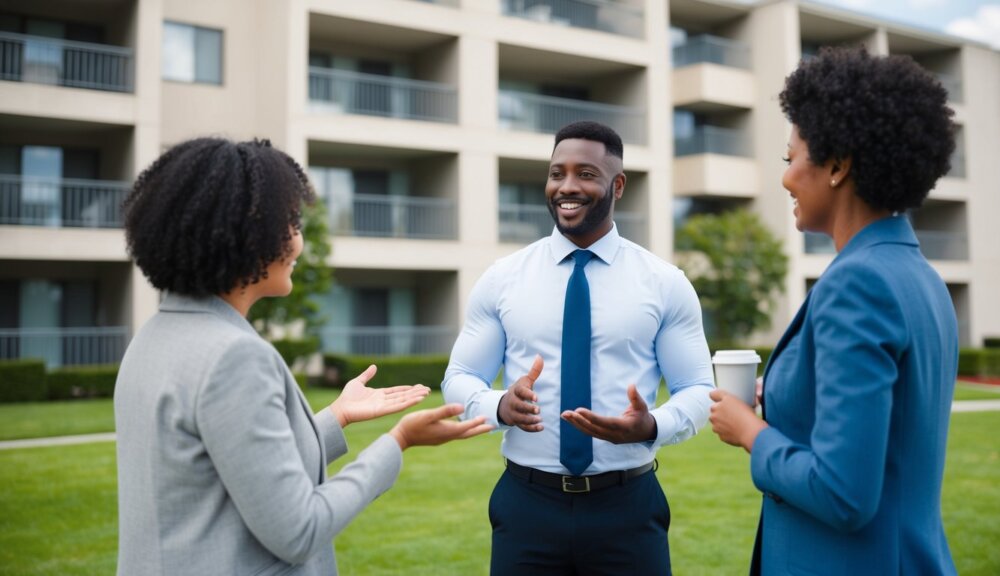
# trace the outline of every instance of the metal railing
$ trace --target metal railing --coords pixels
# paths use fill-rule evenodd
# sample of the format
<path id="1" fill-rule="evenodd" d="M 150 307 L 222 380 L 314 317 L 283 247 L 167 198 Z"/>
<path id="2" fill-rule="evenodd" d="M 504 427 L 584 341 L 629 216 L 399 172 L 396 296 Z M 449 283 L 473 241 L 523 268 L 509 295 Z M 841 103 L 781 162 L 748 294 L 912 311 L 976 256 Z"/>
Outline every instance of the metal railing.
<path id="1" fill-rule="evenodd" d="M 805 253 L 810 254 L 836 254 L 836 248 L 832 237 L 821 233 L 805 232 Z"/>
<path id="2" fill-rule="evenodd" d="M 456 211 L 455 202 L 447 198 L 361 194 L 354 194 L 350 209 L 331 218 L 331 232 L 336 235 L 451 240 L 457 237 Z"/>
<path id="3" fill-rule="evenodd" d="M 133 92 L 134 72 L 133 52 L 130 48 L 33 36 L 0 31 L 0 80 L 28 82 L 116 92 Z"/>
<path id="4" fill-rule="evenodd" d="M 681 138 L 675 138 L 674 142 L 675 148 L 675 157 L 700 154 L 717 154 L 733 156 L 748 157 L 752 156 L 752 149 L 750 139 L 746 130 L 735 129 L 704 125 L 696 128 L 690 136 Z"/>
<path id="5" fill-rule="evenodd" d="M 111 364 L 120 362 L 129 340 L 129 333 L 127 327 L 89 327 L 85 328 L 34 328 L 0 329 L 0 359 L 39 358 L 44 359 L 48 367 L 54 367 L 76 365 Z"/>
<path id="6" fill-rule="evenodd" d="M 453 346 L 457 333 L 454 328 L 447 326 L 379 326 L 377 327 L 327 327 L 320 330 L 323 351 L 344 354 L 376 356 L 447 355 Z"/>
<path id="7" fill-rule="evenodd" d="M 672 49 L 673 69 L 701 63 L 712 63 L 724 66 L 746 69 L 751 69 L 751 54 L 750 47 L 742 42 L 725 38 L 708 35 L 699 35 L 688 38 L 684 44 L 676 46 Z"/>
<path id="8" fill-rule="evenodd" d="M 554 134 L 565 125 L 579 120 L 591 120 L 603 123 L 615 129 L 626 143 L 645 144 L 646 139 L 645 120 L 645 111 L 638 108 L 541 95 L 509 90 L 499 90 L 499 124 L 501 128 Z"/>
<path id="9" fill-rule="evenodd" d="M 457 88 L 440 83 L 318 67 L 309 67 L 308 88 L 310 101 L 346 114 L 359 114 L 450 123 L 457 123 Z"/>
<path id="10" fill-rule="evenodd" d="M 914 230 L 920 245 L 920 250 L 928 260 L 968 260 L 968 239 L 965 234 L 958 232 L 927 230 Z"/>
<path id="11" fill-rule="evenodd" d="M 948 100 L 955 103 L 962 103 L 964 100 L 964 94 L 962 82 L 958 77 L 950 74 L 937 72 L 935 75 L 946 90 L 948 94 Z"/>
<path id="12" fill-rule="evenodd" d="M 639 38 L 643 37 L 643 10 L 639 7 L 608 0 L 501 0 L 501 10 L 503 14 L 540 22 L 590 29 Z"/>
<path id="13" fill-rule="evenodd" d="M 554 223 L 551 215 L 546 206 L 542 205 L 518 204 L 500 204 L 499 209 L 499 238 L 500 242 L 521 243 L 529 243 L 551 234 Z M 628 212 L 616 211 L 613 216 L 620 235 L 640 245 L 646 245 L 648 233 L 647 228 L 647 220 L 644 214 L 636 212 Z"/>
<path id="14" fill-rule="evenodd" d="M 0 174 L 0 224 L 38 226 L 103 228 L 120 228 L 123 224 L 121 206 L 131 184 L 124 182 L 77 179 L 44 178 L 25 176 Z"/>

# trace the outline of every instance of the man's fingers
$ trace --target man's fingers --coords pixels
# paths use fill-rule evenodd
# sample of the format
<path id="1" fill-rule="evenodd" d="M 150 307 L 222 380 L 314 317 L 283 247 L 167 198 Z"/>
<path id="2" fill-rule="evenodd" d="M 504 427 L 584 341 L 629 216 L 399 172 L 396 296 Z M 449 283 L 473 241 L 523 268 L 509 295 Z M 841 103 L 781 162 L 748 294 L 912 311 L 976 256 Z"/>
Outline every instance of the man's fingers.
<path id="1" fill-rule="evenodd" d="M 646 403 L 639 393 L 635 384 L 630 384 L 628 388 L 628 395 L 632 408 L 639 411 L 646 411 L 647 407 Z"/>
<path id="2" fill-rule="evenodd" d="M 541 355 L 536 355 L 531 367 L 526 375 L 527 381 L 527 387 L 531 389 L 543 369 L 544 363 Z"/>
<path id="3" fill-rule="evenodd" d="M 514 388 L 515 397 L 523 403 L 529 406 L 534 406 L 532 403 L 537 401 L 537 396 L 533 391 L 529 385 L 515 385 Z M 534 413 L 537 413 L 537 407 L 535 407 Z"/>

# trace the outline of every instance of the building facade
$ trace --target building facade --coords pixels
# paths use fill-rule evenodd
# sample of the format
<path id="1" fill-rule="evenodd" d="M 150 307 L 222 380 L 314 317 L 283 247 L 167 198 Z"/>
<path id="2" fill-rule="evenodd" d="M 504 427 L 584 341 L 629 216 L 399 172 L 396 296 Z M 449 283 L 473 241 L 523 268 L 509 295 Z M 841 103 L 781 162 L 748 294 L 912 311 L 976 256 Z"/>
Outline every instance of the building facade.
<path id="1" fill-rule="evenodd" d="M 615 127 L 624 138 L 627 189 L 615 212 L 620 233 L 672 261 L 674 230 L 693 214 L 744 207 L 757 212 L 785 245 L 791 266 L 771 332 L 759 335 L 761 343 L 773 342 L 834 255 L 829 240 L 795 231 L 790 198 L 780 185 L 789 126 L 776 103 L 785 75 L 824 44 L 863 43 L 876 54 L 908 54 L 940 78 L 949 90 L 960 128 L 953 170 L 934 190 L 924 208 L 911 214 L 922 248 L 949 286 L 958 314 L 963 345 L 978 346 L 984 337 L 1000 335 L 1000 237 L 994 226 L 1000 211 L 1000 54 L 982 45 L 794 0 L 773 0 L 750 5 L 704 0 L 56 0 L 0 1 L 0 358 L 42 356 L 52 365 L 115 362 L 136 329 L 156 311 L 158 297 L 126 255 L 119 208 L 131 180 L 167 147 L 193 136 L 266 137 L 304 164 L 329 213 L 335 286 L 323 299 L 330 320 L 321 333 L 325 351 L 385 355 L 447 353 L 460 326 L 470 290 L 489 264 L 552 230 L 542 193 L 554 130 L 575 119 L 595 119 Z"/>

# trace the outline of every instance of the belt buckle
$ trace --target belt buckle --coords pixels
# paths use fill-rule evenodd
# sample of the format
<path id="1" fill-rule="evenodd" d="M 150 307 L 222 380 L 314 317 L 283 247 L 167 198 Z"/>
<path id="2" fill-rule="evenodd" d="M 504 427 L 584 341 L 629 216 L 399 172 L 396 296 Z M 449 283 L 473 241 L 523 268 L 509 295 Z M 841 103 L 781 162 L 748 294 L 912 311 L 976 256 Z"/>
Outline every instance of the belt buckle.
<path id="1" fill-rule="evenodd" d="M 562 491 L 565 493 L 586 493 L 591 491 L 590 482 L 590 478 L 588 477 L 577 478 L 572 476 L 564 476 L 562 478 Z M 577 488 L 574 481 L 582 479 L 584 482 L 583 488 Z"/>

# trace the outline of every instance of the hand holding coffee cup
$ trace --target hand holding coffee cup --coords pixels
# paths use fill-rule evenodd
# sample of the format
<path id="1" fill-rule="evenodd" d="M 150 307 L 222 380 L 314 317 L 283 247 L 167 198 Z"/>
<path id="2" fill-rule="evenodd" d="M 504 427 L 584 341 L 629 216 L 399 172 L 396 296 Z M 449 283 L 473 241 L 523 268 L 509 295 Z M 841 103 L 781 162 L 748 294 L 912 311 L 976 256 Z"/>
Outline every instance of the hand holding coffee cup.
<path id="1" fill-rule="evenodd" d="M 715 368 L 716 382 L 718 388 L 733 395 L 752 407 L 755 403 L 757 383 L 756 375 L 757 367 L 761 360 L 760 356 L 753 350 L 718 350 L 713 357 L 713 364 Z"/>

